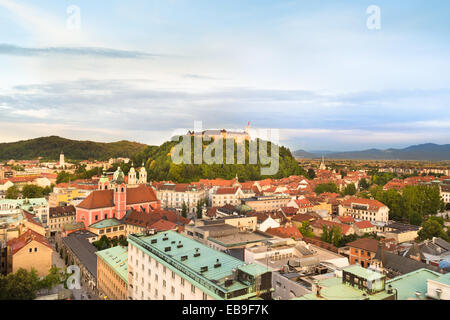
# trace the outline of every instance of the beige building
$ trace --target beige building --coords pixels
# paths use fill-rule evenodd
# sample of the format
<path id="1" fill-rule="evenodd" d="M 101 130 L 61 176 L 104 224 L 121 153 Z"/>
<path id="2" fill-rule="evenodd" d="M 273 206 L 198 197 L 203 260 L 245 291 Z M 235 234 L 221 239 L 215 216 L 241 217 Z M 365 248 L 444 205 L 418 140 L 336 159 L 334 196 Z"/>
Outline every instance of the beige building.
<path id="1" fill-rule="evenodd" d="M 339 216 L 351 216 L 356 219 L 365 220 L 372 222 L 382 222 L 387 223 L 389 219 L 389 208 L 385 205 L 377 200 L 369 199 L 357 198 L 353 197 L 342 201 L 338 208 Z"/>
<path id="2" fill-rule="evenodd" d="M 223 187 L 213 190 L 210 194 L 210 200 L 212 207 L 219 207 L 223 206 L 227 204 L 236 205 L 240 205 L 241 201 L 245 196 L 240 187 Z"/>
<path id="3" fill-rule="evenodd" d="M 97 288 L 99 292 L 100 298 L 107 300 L 128 300 L 128 253 L 127 248 L 121 246 L 117 246 L 105 250 L 96 252 L 97 258 Z"/>
<path id="4" fill-rule="evenodd" d="M 264 212 L 275 211 L 281 208 L 286 206 L 291 201 L 291 197 L 289 195 L 281 194 L 280 195 L 264 196 L 258 196 L 250 198 L 242 199 L 242 203 L 250 207 L 254 210 L 258 212 Z"/>
<path id="5" fill-rule="evenodd" d="M 64 206 L 62 207 L 56 207 L 50 208 L 49 213 L 49 220 L 48 227 L 49 235 L 52 236 L 57 232 L 63 231 L 64 225 L 71 223 L 76 222 L 76 210 L 74 206 Z"/>
<path id="6" fill-rule="evenodd" d="M 11 240 L 7 243 L 8 249 L 8 271 L 15 273 L 21 268 L 25 269 L 29 271 L 33 268 L 35 269 L 40 277 L 48 274 L 50 269 L 52 266 L 52 256 L 53 250 L 47 239 L 41 235 L 31 230 L 29 230 L 17 238 Z"/>
<path id="7" fill-rule="evenodd" d="M 176 209 L 181 212 L 184 202 L 187 208 L 187 212 L 191 213 L 195 213 L 198 202 L 203 200 L 207 198 L 208 194 L 206 188 L 193 185 L 185 184 L 164 184 L 157 187 L 157 197 L 161 202 L 161 207 L 164 208 Z"/>

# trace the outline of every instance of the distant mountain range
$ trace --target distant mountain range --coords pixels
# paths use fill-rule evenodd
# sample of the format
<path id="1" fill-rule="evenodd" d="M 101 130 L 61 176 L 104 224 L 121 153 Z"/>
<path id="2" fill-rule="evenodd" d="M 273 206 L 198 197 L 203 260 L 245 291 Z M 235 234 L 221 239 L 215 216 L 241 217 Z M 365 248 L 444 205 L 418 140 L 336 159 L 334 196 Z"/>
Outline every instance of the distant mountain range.
<path id="1" fill-rule="evenodd" d="M 50 160 L 58 160 L 62 150 L 66 159 L 79 160 L 87 160 L 91 159 L 106 160 L 112 157 L 126 157 L 130 158 L 145 149 L 148 145 L 127 141 L 122 141 L 110 143 L 103 143 L 88 141 L 83 141 L 71 140 L 55 136 L 51 136 L 9 143 L 0 143 L 0 160 L 8 160 L 12 159 L 19 160 L 27 160 L 36 159 L 39 157 Z"/>
<path id="2" fill-rule="evenodd" d="M 327 158 L 338 159 L 353 159 L 376 160 L 424 160 L 435 161 L 450 160 L 450 144 L 442 145 L 428 143 L 426 144 L 416 145 L 401 149 L 394 149 L 392 148 L 384 150 L 376 149 L 371 149 L 359 151 L 339 152 L 333 152 L 325 154 Z M 292 153 L 296 158 L 320 158 L 323 154 L 309 152 L 302 150 L 298 150 Z"/>

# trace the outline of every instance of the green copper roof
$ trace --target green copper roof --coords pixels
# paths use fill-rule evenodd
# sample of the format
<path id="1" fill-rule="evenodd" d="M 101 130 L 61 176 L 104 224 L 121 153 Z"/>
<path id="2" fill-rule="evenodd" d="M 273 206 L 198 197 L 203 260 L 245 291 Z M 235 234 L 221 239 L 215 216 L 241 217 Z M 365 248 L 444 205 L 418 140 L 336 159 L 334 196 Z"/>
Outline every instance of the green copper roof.
<path id="1" fill-rule="evenodd" d="M 122 225 L 122 223 L 118 220 L 114 218 L 112 219 L 108 219 L 102 220 L 89 226 L 90 228 L 94 228 L 98 229 Z"/>
<path id="2" fill-rule="evenodd" d="M 85 227 L 83 222 L 71 222 L 69 223 L 63 225 L 65 226 L 63 226 L 66 231 L 76 230 L 80 229 L 84 229 L 84 227 Z"/>
<path id="3" fill-rule="evenodd" d="M 351 286 L 342 282 L 342 278 L 338 277 L 327 279 L 318 283 L 321 287 L 321 296 L 317 297 L 316 293 L 311 293 L 298 298 L 292 300 L 362 300 L 366 299 L 375 300 L 383 300 L 392 296 L 385 291 L 374 294 L 367 294 L 367 292 Z"/>
<path id="4" fill-rule="evenodd" d="M 359 265 L 351 265 L 342 270 L 349 272 L 361 278 L 372 281 L 374 280 L 383 278 L 384 276 L 380 273 L 367 269 L 364 268 Z"/>
<path id="5" fill-rule="evenodd" d="M 450 273 L 448 273 L 444 275 L 441 275 L 439 278 L 435 279 L 435 281 L 440 283 L 445 284 L 450 286 Z"/>
<path id="6" fill-rule="evenodd" d="M 128 283 L 128 252 L 126 248 L 121 246 L 118 246 L 101 251 L 97 251 L 95 254 L 99 257 L 118 275 L 119 275 L 122 280 Z"/>
<path id="7" fill-rule="evenodd" d="M 217 299 L 224 299 L 224 296 L 220 296 L 218 292 L 227 293 L 251 287 L 253 284 L 235 281 L 229 286 L 224 285 L 225 280 L 231 278 L 233 274 L 233 270 L 239 270 L 255 278 L 262 274 L 269 271 L 268 269 L 258 265 L 245 265 L 244 262 L 222 252 L 213 249 L 187 237 L 172 231 L 169 231 L 150 236 L 140 235 L 130 235 L 128 241 L 144 250 L 154 258 L 162 263 L 185 279 L 189 282 L 193 283 L 203 291 Z M 249 296 L 255 296 L 257 293 L 248 291 Z"/>
<path id="8" fill-rule="evenodd" d="M 386 286 L 390 285 L 397 290 L 398 298 L 400 300 L 405 300 L 409 298 L 416 298 L 416 292 L 421 292 L 423 297 L 427 291 L 427 280 L 430 279 L 438 281 L 438 279 L 442 274 L 423 268 L 418 270 L 408 273 L 387 281 Z"/>

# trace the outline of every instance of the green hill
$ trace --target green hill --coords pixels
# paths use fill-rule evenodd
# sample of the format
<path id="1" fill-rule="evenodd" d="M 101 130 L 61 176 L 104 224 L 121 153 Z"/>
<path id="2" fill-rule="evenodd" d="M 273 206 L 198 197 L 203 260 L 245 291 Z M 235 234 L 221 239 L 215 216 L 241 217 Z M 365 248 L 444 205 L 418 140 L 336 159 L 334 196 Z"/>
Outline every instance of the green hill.
<path id="1" fill-rule="evenodd" d="M 91 159 L 102 160 L 106 160 L 112 157 L 127 157 L 131 158 L 136 154 L 144 150 L 148 145 L 127 141 L 122 141 L 111 143 L 103 143 L 88 141 L 83 141 L 71 140 L 55 136 L 51 136 L 34 139 L 9 143 L 0 143 L 0 160 L 8 160 L 12 159 L 19 160 L 27 160 L 36 159 L 40 157 L 47 160 L 58 160 L 62 150 L 64 152 L 66 159 L 77 160 L 87 160 Z"/>
<path id="2" fill-rule="evenodd" d="M 246 144 L 246 164 L 213 164 L 209 165 L 204 163 L 199 165 L 191 164 L 185 164 L 175 165 L 171 159 L 171 151 L 179 143 L 172 141 L 165 143 L 159 147 L 149 146 L 139 153 L 133 159 L 134 163 L 140 165 L 144 162 L 150 180 L 154 181 L 171 180 L 178 183 L 187 183 L 204 179 L 213 179 L 218 178 L 229 179 L 233 179 L 237 174 L 240 181 L 257 180 L 268 178 L 279 178 L 288 177 L 291 175 L 305 175 L 306 173 L 299 165 L 291 153 L 290 150 L 282 146 L 279 147 L 279 172 L 274 176 L 261 176 L 261 167 L 268 167 L 268 165 L 262 165 L 258 160 L 258 164 L 250 165 L 248 157 L 249 143 Z M 127 173 L 130 165 L 121 164 L 125 173 Z M 235 146 L 234 158 L 236 163 L 236 159 L 237 147 Z M 268 143 L 269 157 L 272 144 Z M 203 149 L 209 144 L 204 141 Z M 193 147 L 191 157 L 193 164 Z M 226 155 L 224 150 L 224 160 Z"/>

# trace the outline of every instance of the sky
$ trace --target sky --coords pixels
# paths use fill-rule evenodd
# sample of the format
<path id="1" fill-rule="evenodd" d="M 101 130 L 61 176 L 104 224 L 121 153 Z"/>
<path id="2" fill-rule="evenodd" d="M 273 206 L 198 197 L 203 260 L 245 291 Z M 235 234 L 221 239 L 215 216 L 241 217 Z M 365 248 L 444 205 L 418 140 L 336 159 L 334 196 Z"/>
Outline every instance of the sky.
<path id="1" fill-rule="evenodd" d="M 422 143 L 450 144 L 450 18 L 450 3 L 441 1 L 393 0 L 354 1 L 280 0 L 131 0 L 123 1 L 47 0 L 33 1 L 0 0 L 0 143 L 53 135 L 74 139 L 108 142 L 126 140 L 157 145 L 169 140 L 175 130 L 193 129 L 195 121 L 201 121 L 203 128 L 242 130 L 250 121 L 252 128 L 278 130 L 281 144 L 292 149 L 345 151 L 375 148 L 399 148 Z M 373 5 L 379 7 L 379 29 L 368 28 L 374 13 L 366 10 Z"/>

